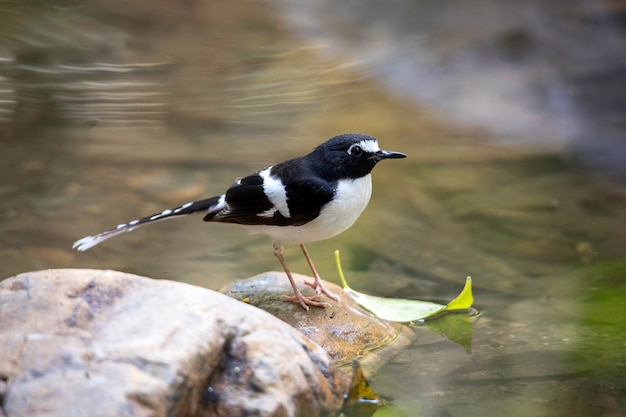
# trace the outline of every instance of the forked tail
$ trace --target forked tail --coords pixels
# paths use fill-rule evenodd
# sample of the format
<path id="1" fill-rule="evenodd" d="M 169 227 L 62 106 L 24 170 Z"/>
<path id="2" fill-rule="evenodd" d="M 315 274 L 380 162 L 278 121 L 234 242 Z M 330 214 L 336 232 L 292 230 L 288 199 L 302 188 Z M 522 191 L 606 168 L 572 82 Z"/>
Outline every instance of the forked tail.
<path id="1" fill-rule="evenodd" d="M 211 213 L 221 210 L 224 206 L 224 196 L 218 196 L 199 201 L 187 203 L 179 207 L 165 210 L 157 214 L 128 222 L 129 223 L 120 224 L 114 228 L 92 236 L 87 236 L 75 242 L 72 247 L 80 251 L 84 251 L 110 238 L 120 234 L 132 231 L 139 227 L 159 221 L 168 219 L 180 216 L 198 213 Z"/>

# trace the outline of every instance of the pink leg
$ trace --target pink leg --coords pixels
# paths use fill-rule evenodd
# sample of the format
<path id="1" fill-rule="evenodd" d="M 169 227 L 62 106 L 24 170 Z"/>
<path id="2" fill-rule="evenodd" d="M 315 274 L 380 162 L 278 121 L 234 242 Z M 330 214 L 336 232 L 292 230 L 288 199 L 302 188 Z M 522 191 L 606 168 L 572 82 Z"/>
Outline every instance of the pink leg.
<path id="1" fill-rule="evenodd" d="M 284 296 L 283 300 L 291 302 L 299 303 L 304 309 L 308 311 L 310 306 L 320 307 L 324 308 L 330 305 L 327 303 L 316 301 L 313 298 L 317 296 L 309 297 L 304 296 L 297 287 L 289 270 L 282 254 L 283 247 L 280 242 L 274 241 L 273 246 L 274 250 L 274 254 L 278 259 L 282 266 L 289 280 L 294 292 L 294 296 Z"/>
<path id="2" fill-rule="evenodd" d="M 305 283 L 315 289 L 317 294 L 323 293 L 328 297 L 336 301 L 340 301 L 340 297 L 329 290 L 325 288 L 309 254 L 304 244 L 299 244 L 302 250 L 309 266 L 314 276 L 314 282 L 305 281 Z"/>

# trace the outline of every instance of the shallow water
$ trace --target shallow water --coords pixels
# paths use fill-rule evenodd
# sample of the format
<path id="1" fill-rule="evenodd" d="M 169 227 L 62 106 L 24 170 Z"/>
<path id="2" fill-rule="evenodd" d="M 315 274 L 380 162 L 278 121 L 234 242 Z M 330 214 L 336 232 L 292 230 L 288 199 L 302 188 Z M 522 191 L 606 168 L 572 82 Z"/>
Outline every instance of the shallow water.
<path id="1" fill-rule="evenodd" d="M 417 328 L 417 342 L 374 376 L 371 382 L 379 394 L 392 400 L 391 415 L 450 416 L 496 415 L 527 416 L 566 415 L 622 415 L 626 405 L 626 233 L 626 193 L 616 185 L 582 169 L 559 147 L 520 147 L 507 136 L 496 136 L 456 125 L 443 113 L 427 108 L 388 87 L 351 56 L 342 56 L 299 34 L 280 9 L 252 1 L 233 4 L 187 2 L 178 7 L 164 1 L 121 7 L 118 3 L 6 4 L 2 12 L 12 11 L 1 29 L 0 107 L 0 271 L 4 278 L 28 270 L 68 267 L 115 269 L 157 278 L 178 280 L 216 289 L 235 279 L 279 268 L 267 238 L 248 234 L 234 225 L 205 224 L 197 217 L 162 222 L 110 240 L 83 254 L 71 250 L 71 244 L 80 237 L 193 200 L 219 194 L 237 177 L 307 151 L 338 132 L 359 131 L 377 136 L 382 147 L 407 153 L 408 159 L 382 162 L 374 171 L 374 195 L 367 210 L 352 229 L 331 240 L 308 245 L 323 278 L 338 282 L 332 251 L 341 249 L 345 272 L 354 289 L 386 296 L 446 301 L 458 294 L 467 274 L 473 277 L 476 304 L 483 312 L 475 324 L 471 355 L 455 344 L 423 328 Z M 287 248 L 286 257 L 293 270 L 306 273 L 307 267 L 297 248 Z"/>

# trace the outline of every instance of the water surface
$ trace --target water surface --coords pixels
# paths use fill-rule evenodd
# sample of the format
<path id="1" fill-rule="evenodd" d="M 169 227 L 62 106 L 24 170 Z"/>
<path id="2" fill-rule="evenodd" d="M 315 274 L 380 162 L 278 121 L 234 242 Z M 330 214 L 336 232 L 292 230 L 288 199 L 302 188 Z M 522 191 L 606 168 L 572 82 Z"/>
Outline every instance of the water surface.
<path id="1" fill-rule="evenodd" d="M 174 279 L 216 289 L 232 280 L 279 268 L 267 237 L 252 235 L 233 225 L 206 224 L 198 217 L 162 222 L 110 240 L 82 254 L 71 250 L 72 243 L 80 237 L 193 200 L 219 194 L 237 177 L 305 152 L 337 133 L 358 131 L 376 136 L 382 147 L 407 153 L 408 159 L 382 162 L 374 171 L 374 193 L 370 206 L 352 229 L 333 239 L 308 245 L 323 278 L 337 282 L 332 251 L 341 250 L 347 277 L 355 289 L 385 296 L 445 301 L 457 295 L 467 274 L 473 277 L 476 303 L 483 313 L 476 322 L 471 354 L 442 337 L 420 327 L 416 343 L 376 374 L 371 382 L 377 392 L 393 401 L 392 415 L 469 416 L 623 415 L 626 404 L 626 308 L 626 193 L 615 183 L 600 179 L 568 158 L 562 147 L 520 147 L 510 138 L 459 125 L 458 120 L 398 93 L 350 55 L 334 52 L 293 30 L 294 24 L 280 7 L 251 1 L 234 4 L 191 2 L 175 4 L 163 1 L 120 6 L 117 2 L 4 4 L 1 33 L 0 106 L 0 271 L 4 277 L 31 270 L 68 267 L 115 269 L 161 279 Z M 287 248 L 286 257 L 293 270 L 306 273 L 308 269 L 297 248 Z"/>

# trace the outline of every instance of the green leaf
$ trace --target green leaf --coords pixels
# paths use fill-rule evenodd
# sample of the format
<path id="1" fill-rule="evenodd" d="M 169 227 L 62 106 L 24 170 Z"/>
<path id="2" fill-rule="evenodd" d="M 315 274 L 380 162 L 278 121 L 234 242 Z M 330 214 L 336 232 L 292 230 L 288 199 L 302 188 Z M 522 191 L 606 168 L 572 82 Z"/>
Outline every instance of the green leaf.
<path id="1" fill-rule="evenodd" d="M 471 277 L 467 276 L 465 286 L 461 292 L 456 298 L 446 305 L 426 301 L 386 298 L 374 296 L 358 292 L 350 288 L 347 283 L 341 267 L 339 251 L 335 251 L 335 258 L 340 278 L 345 292 L 359 305 L 372 313 L 379 318 L 390 321 L 406 323 L 422 321 L 436 317 L 447 311 L 466 310 L 470 308 L 473 302 L 473 297 L 471 287 Z"/>
<path id="2" fill-rule="evenodd" d="M 467 310 L 472 306 L 473 302 L 473 297 L 471 285 L 472 281 L 470 276 L 466 276 L 466 281 L 464 287 L 461 292 L 457 297 L 447 304 L 445 311 L 462 310 Z"/>
<path id="3" fill-rule="evenodd" d="M 464 314 L 447 314 L 438 316 L 436 319 L 427 320 L 424 324 L 428 329 L 445 337 L 463 347 L 467 353 L 471 353 L 471 346 L 473 334 L 473 321 L 470 315 Z"/>

